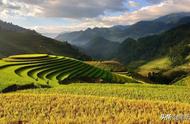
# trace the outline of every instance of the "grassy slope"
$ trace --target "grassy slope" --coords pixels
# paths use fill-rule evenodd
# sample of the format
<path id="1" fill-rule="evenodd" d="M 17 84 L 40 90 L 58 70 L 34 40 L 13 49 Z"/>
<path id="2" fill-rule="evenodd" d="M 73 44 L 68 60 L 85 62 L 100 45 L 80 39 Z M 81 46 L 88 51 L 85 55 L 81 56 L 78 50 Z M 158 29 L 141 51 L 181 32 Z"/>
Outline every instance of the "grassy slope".
<path id="1" fill-rule="evenodd" d="M 149 72 L 158 72 L 166 70 L 171 69 L 171 62 L 168 57 L 162 57 L 164 58 L 159 58 L 148 62 L 145 64 L 144 64 L 136 69 L 136 73 L 137 72 L 142 75 L 145 76 L 147 76 Z"/>
<path id="2" fill-rule="evenodd" d="M 185 77 L 175 83 L 175 85 L 179 85 L 186 86 L 190 87 L 190 76 L 186 76 L 188 77 Z"/>
<path id="3" fill-rule="evenodd" d="M 144 76 L 147 76 L 149 72 L 160 72 L 165 76 L 169 78 L 176 78 L 173 83 L 176 83 L 174 84 L 179 85 L 190 86 L 190 78 L 188 73 L 190 73 L 190 69 L 189 64 L 190 64 L 189 57 L 186 58 L 187 62 L 186 63 L 179 66 L 173 67 L 171 66 L 171 62 L 168 57 L 164 57 L 162 58 L 156 59 L 149 62 L 138 67 L 135 71 L 136 72 Z M 183 75 L 183 73 L 187 75 L 186 77 L 185 75 L 181 77 L 180 74 L 178 77 L 177 74 L 179 74 L 182 73 Z"/>

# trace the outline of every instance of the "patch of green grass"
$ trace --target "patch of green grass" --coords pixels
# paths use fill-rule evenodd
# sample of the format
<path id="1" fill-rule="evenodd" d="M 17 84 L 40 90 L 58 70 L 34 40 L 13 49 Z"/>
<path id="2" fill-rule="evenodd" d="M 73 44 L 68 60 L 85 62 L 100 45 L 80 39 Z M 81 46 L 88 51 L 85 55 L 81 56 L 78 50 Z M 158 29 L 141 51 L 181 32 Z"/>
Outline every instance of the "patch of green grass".
<path id="1" fill-rule="evenodd" d="M 185 77 L 173 84 L 178 85 L 186 86 L 190 87 L 190 76 L 186 76 L 188 77 Z"/>
<path id="2" fill-rule="evenodd" d="M 159 72 L 165 70 L 167 70 L 171 68 L 171 64 L 172 64 L 168 57 L 163 57 L 165 58 L 161 58 L 150 61 L 147 63 L 137 68 L 136 72 L 137 72 L 142 75 L 145 76 L 147 76 L 149 72 Z"/>
<path id="3" fill-rule="evenodd" d="M 9 56 L 9 58 L 14 59 L 32 59 L 43 58 L 48 57 L 48 54 L 21 54 L 23 55 L 19 55 Z"/>

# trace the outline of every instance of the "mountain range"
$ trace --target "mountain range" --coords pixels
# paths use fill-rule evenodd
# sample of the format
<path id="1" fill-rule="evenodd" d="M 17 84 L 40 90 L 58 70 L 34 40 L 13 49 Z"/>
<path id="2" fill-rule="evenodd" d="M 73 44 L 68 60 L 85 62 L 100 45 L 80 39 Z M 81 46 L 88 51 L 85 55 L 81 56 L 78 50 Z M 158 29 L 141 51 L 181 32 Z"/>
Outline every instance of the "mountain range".
<path id="1" fill-rule="evenodd" d="M 189 23 L 190 23 L 190 13 L 175 13 L 177 14 L 173 14 L 167 15 L 151 21 L 141 21 L 133 25 L 129 26 L 116 26 L 109 28 L 100 28 L 88 29 L 84 31 L 73 32 L 64 34 L 57 37 L 58 41 L 62 35 L 66 40 L 70 39 L 70 43 L 75 45 L 77 46 L 84 52 L 88 55 L 94 57 L 92 58 L 100 59 L 104 59 L 117 58 L 126 64 L 127 63 L 136 59 L 150 59 L 153 55 L 154 57 L 154 52 L 150 52 L 153 54 L 146 57 L 146 54 L 141 51 L 141 53 L 145 54 L 144 57 L 139 54 L 137 48 L 140 50 L 144 49 L 154 43 L 159 45 L 161 41 L 160 42 L 157 38 L 159 34 L 163 34 L 168 30 L 172 30 L 177 27 L 184 24 Z M 157 49 L 155 47 L 159 47 L 155 45 L 152 49 L 151 47 L 150 50 L 153 49 Z M 162 35 L 158 37 L 161 38 L 164 36 Z M 168 40 L 172 40 L 175 38 L 171 38 Z M 138 41 L 138 45 L 134 44 Z M 158 49 L 157 53 L 161 52 Z M 121 39 L 124 39 L 121 43 Z M 149 42 L 149 38 L 150 40 L 152 42 Z M 135 45 L 135 48 L 132 46 Z M 170 47 L 172 46 L 168 46 L 166 47 Z M 120 40 L 115 39 L 119 39 L 120 37 Z M 72 39 L 69 38 L 72 37 Z M 163 47 L 165 47 L 164 44 Z"/>
<path id="2" fill-rule="evenodd" d="M 121 62 L 125 64 L 128 64 L 132 62 L 137 61 L 143 60 L 144 61 L 148 61 L 152 59 L 157 58 L 164 56 L 168 56 L 170 52 L 173 48 L 177 46 L 182 47 L 179 45 L 184 44 L 183 48 L 189 44 L 190 44 L 190 17 L 185 17 L 179 21 L 181 25 L 180 25 L 162 33 L 144 37 L 137 39 L 128 38 L 121 43 L 108 41 L 102 37 L 99 37 L 95 38 L 88 43 L 87 44 L 83 49 L 85 53 L 93 57 L 93 58 L 102 59 L 116 59 Z M 178 52 L 180 53 L 183 49 Z M 177 52 L 176 55 L 178 54 Z"/>
<path id="3" fill-rule="evenodd" d="M 75 45 L 84 47 L 89 41 L 96 37 L 102 37 L 107 40 L 109 40 L 115 42 L 123 42 L 125 39 L 130 38 L 138 39 L 138 38 L 146 36 L 160 33 L 168 30 L 181 24 L 180 22 L 179 24 L 180 19 L 184 18 L 185 17 L 190 16 L 190 13 L 187 13 L 184 12 L 180 13 L 175 13 L 160 17 L 154 20 L 148 21 L 141 21 L 136 23 L 132 25 L 128 25 L 124 26 L 120 25 L 111 27 L 112 28 L 92 28 L 94 29 L 89 28 L 83 31 L 78 31 L 66 33 L 62 33 L 58 35 L 55 39 L 62 41 L 66 40 L 70 43 Z"/>

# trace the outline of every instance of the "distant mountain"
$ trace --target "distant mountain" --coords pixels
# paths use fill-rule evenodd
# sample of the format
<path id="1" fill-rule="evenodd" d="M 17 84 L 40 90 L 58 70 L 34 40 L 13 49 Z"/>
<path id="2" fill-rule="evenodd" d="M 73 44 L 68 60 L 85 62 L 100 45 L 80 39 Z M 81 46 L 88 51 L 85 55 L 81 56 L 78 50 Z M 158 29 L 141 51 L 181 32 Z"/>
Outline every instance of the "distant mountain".
<path id="1" fill-rule="evenodd" d="M 179 20 L 185 17 L 190 16 L 190 13 L 188 12 L 182 12 L 180 13 L 173 13 L 165 16 L 159 17 L 161 18 L 156 19 L 156 21 L 170 24 L 172 23 L 176 24 L 174 23 L 178 23 Z"/>
<path id="2" fill-rule="evenodd" d="M 67 41 L 72 44 L 79 46 L 82 46 L 89 42 L 89 41 L 95 37 L 102 37 L 108 40 L 113 41 L 121 40 L 123 39 L 119 39 L 118 36 L 122 36 L 123 31 L 127 28 L 129 27 L 127 26 L 113 26 L 115 27 L 107 28 L 92 28 L 94 29 L 89 28 L 84 31 L 77 31 L 68 33 L 64 33 L 59 35 L 54 39 L 56 39 L 60 41 L 66 40 Z"/>
<path id="3" fill-rule="evenodd" d="M 101 59 L 110 59 L 118 48 L 119 44 L 120 43 L 115 42 L 111 42 L 111 41 L 104 39 L 106 38 L 100 37 L 96 37 L 94 38 L 87 43 L 83 48 L 84 48 L 84 52 L 88 55 L 94 57 L 92 58 Z"/>
<path id="4" fill-rule="evenodd" d="M 141 38 L 137 40 L 131 39 L 127 39 L 119 45 L 119 47 L 116 56 L 119 60 L 126 64 L 134 61 L 138 61 L 140 60 L 147 61 L 152 59 L 157 58 L 164 56 L 169 56 L 169 54 L 172 54 L 176 57 L 176 55 L 181 52 L 185 52 L 181 54 L 183 54 L 186 55 L 188 51 L 185 48 L 185 46 L 189 46 L 190 42 L 190 21 L 189 23 L 181 25 L 170 30 L 162 33 L 158 35 L 154 35 Z M 177 50 L 179 52 L 177 53 L 176 52 Z M 185 21 L 187 19 L 186 17 Z"/>
<path id="5" fill-rule="evenodd" d="M 29 53 L 44 53 L 58 55 L 64 55 L 72 57 L 84 59 L 82 58 L 88 58 L 87 56 L 83 54 L 77 49 L 66 42 L 60 42 L 50 38 L 45 37 L 41 35 L 34 31 L 30 30 L 14 25 L 10 23 L 5 23 L 7 22 L 0 21 L 0 57 L 5 57 L 11 55 Z"/>
<path id="6" fill-rule="evenodd" d="M 78 46 L 80 46 L 84 45 L 89 42 L 92 38 L 97 37 L 102 37 L 108 40 L 116 42 L 121 42 L 128 38 L 131 38 L 138 39 L 138 38 L 146 36 L 160 33 L 170 29 L 179 25 L 180 25 L 179 20 L 185 17 L 190 16 L 190 13 L 177 13 L 173 14 L 167 15 L 151 21 L 141 21 L 129 26 L 130 25 L 124 26 L 120 26 L 122 25 L 116 26 L 114 26 L 110 28 L 96 28 L 90 29 L 90 28 L 84 31 L 79 31 L 67 33 L 60 34 L 55 38 L 58 40 L 62 41 L 67 40 L 69 43 L 74 44 Z"/>

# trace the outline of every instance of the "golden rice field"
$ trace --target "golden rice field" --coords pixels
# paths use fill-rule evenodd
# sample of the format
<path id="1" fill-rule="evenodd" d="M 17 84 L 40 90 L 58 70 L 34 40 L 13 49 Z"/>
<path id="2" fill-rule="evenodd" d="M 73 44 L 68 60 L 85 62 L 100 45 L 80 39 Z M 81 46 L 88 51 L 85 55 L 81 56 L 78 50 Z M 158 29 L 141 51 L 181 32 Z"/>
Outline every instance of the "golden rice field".
<path id="1" fill-rule="evenodd" d="M 175 119 L 179 119 L 181 118 L 176 118 L 172 120 L 162 120 L 161 117 L 162 114 L 172 114 L 172 116 L 179 114 L 190 114 L 190 105 L 185 103 L 179 103 L 158 101 L 138 100 L 140 101 L 134 100 L 129 100 L 117 98 L 103 97 L 76 95 L 71 95 L 49 94 L 27 94 L 13 93 L 11 94 L 6 94 L 0 95 L 0 99 L 2 100 L 0 104 L 0 122 L 3 123 L 18 123 L 18 122 L 39 124 L 46 123 L 55 123 L 59 124 L 64 123 L 72 124 L 79 123 L 86 124 L 97 123 L 104 124 L 108 123 L 113 124 L 145 124 L 150 123 L 154 124 L 165 123 L 172 123 L 177 122 Z M 189 123 L 189 120 L 179 121 L 178 122 L 185 123 Z"/>
<path id="2" fill-rule="evenodd" d="M 187 119 L 188 115 L 190 112 L 190 88 L 182 86 L 151 85 L 143 84 L 86 84 L 88 83 L 83 84 L 75 84 L 63 85 L 59 87 L 43 89 L 35 89 L 20 91 L 4 94 L 0 94 L 0 122 L 5 124 L 10 123 L 19 123 L 17 122 L 40 124 L 53 123 L 62 124 L 73 124 L 77 123 L 86 124 L 111 124 L 148 124 L 173 123 L 178 122 L 186 124 L 190 123 L 190 120 Z M 171 117 L 167 120 L 162 119 L 162 114 L 171 114 Z M 182 113 L 186 118 L 182 121 L 180 117 Z"/>

